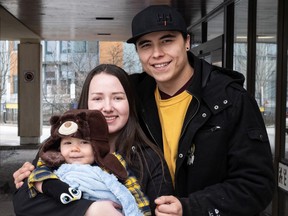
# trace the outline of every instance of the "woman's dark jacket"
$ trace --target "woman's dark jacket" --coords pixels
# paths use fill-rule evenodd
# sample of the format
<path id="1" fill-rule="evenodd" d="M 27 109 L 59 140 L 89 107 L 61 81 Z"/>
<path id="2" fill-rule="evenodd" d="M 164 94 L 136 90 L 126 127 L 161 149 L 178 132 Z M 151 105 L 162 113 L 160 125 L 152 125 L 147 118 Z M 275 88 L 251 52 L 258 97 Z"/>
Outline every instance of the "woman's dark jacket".
<path id="1" fill-rule="evenodd" d="M 264 122 L 256 102 L 243 88 L 244 76 L 237 72 L 213 66 L 189 53 L 188 52 L 189 61 L 194 69 L 194 74 L 190 85 L 186 88 L 193 98 L 185 117 L 178 146 L 178 156 L 176 161 L 175 182 L 175 191 L 182 204 L 185 216 L 212 216 L 216 215 L 227 216 L 251 216 L 259 214 L 271 201 L 274 187 L 274 176 L 271 150 Z M 154 96 L 156 85 L 155 80 L 145 73 L 131 75 L 138 97 L 138 109 L 142 127 L 154 142 L 163 149 L 161 128 Z"/>
<path id="2" fill-rule="evenodd" d="M 83 216 L 93 201 L 81 199 L 70 203 L 66 205 L 63 204 L 53 198 L 51 198 L 46 195 L 40 193 L 34 198 L 29 198 L 28 192 L 27 179 L 21 188 L 16 191 L 13 198 L 14 211 L 17 216 L 67 216 Z M 155 205 L 154 201 L 158 196 L 165 195 L 169 195 L 174 194 L 173 188 L 168 168 L 166 163 L 161 163 L 160 159 L 152 149 L 147 147 L 143 151 L 147 165 L 143 164 L 143 172 L 141 188 L 145 195 L 149 198 L 150 202 L 150 207 L 154 215 Z M 130 167 L 135 176 L 139 179 L 139 167 Z M 33 162 L 34 166 L 38 160 L 38 156 Z M 164 171 L 164 176 L 162 171 Z"/>

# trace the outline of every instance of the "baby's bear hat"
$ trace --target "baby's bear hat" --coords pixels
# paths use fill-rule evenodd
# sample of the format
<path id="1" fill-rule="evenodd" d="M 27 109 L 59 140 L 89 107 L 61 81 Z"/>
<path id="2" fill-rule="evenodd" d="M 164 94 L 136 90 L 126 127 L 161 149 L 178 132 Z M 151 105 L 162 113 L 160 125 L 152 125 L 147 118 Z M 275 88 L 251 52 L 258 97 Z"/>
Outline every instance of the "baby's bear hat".
<path id="1" fill-rule="evenodd" d="M 65 112 L 62 116 L 55 115 L 50 118 L 51 134 L 49 138 L 45 140 L 40 149 L 39 155 L 48 167 L 54 167 L 59 166 L 65 162 L 64 158 L 60 152 L 60 142 L 62 138 L 67 137 L 72 137 L 90 141 L 93 149 L 95 162 L 101 167 L 111 172 L 121 180 L 125 180 L 127 177 L 127 171 L 117 158 L 116 156 L 110 153 L 110 147 L 108 141 L 109 134 L 108 127 L 107 123 L 105 118 L 101 112 L 97 110 L 79 109 L 75 109 Z"/>

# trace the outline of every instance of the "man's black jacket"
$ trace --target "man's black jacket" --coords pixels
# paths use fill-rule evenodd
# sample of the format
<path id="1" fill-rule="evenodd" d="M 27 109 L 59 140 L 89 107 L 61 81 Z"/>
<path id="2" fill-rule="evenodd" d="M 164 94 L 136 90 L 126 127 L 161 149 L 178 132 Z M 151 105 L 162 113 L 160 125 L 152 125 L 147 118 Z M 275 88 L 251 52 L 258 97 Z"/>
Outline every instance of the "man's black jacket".
<path id="1" fill-rule="evenodd" d="M 193 97 L 185 117 L 178 146 L 178 156 L 176 161 L 175 190 L 182 203 L 184 215 L 191 216 L 213 215 L 230 216 L 251 216 L 259 214 L 271 201 L 274 187 L 274 176 L 271 150 L 264 122 L 256 102 L 243 87 L 244 76 L 240 73 L 213 66 L 189 53 L 188 52 L 189 61 L 194 69 L 193 79 L 187 90 Z M 132 74 L 131 78 L 138 96 L 138 110 L 142 127 L 148 135 L 159 147 L 163 149 L 162 140 L 162 132 L 154 95 L 156 84 L 155 80 L 144 72 L 140 74 Z M 190 164 L 193 150 L 194 161 Z"/>

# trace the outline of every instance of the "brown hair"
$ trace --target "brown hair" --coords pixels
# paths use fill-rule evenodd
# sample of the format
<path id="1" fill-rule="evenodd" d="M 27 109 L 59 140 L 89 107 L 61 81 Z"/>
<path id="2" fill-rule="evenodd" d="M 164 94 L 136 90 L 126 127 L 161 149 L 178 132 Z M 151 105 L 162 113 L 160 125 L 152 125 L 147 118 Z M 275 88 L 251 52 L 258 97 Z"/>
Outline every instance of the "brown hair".
<path id="1" fill-rule="evenodd" d="M 129 79 L 129 75 L 121 68 L 115 65 L 111 64 L 100 64 L 91 71 L 87 76 L 82 88 L 82 91 L 79 99 L 78 108 L 83 109 L 88 109 L 88 96 L 90 83 L 94 76 L 101 73 L 106 73 L 117 77 L 123 87 L 127 97 L 129 106 L 129 116 L 128 120 L 126 124 L 122 129 L 116 141 L 116 148 L 117 152 L 121 154 L 125 159 L 128 165 L 128 166 L 137 168 L 140 167 L 139 173 L 140 179 L 140 183 L 143 175 L 143 164 L 147 164 L 143 151 L 144 147 L 149 147 L 161 158 L 162 164 L 162 169 L 164 173 L 163 164 L 163 155 L 156 145 L 149 140 L 143 131 L 138 121 L 137 113 L 136 108 L 135 96 Z"/>

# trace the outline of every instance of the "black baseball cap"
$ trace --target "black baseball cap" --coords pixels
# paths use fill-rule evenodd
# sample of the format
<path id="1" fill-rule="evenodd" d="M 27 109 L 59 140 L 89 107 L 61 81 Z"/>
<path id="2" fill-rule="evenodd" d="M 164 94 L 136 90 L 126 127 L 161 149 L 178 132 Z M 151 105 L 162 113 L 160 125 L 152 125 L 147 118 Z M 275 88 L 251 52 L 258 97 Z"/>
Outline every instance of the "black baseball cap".
<path id="1" fill-rule="evenodd" d="M 180 13 L 176 9 L 171 7 L 167 5 L 151 5 L 143 10 L 136 14 L 132 21 L 132 37 L 126 41 L 129 43 L 136 43 L 137 39 L 142 36 L 149 33 L 160 31 L 179 31 L 183 33 L 187 33 L 187 27 L 184 19 Z"/>

